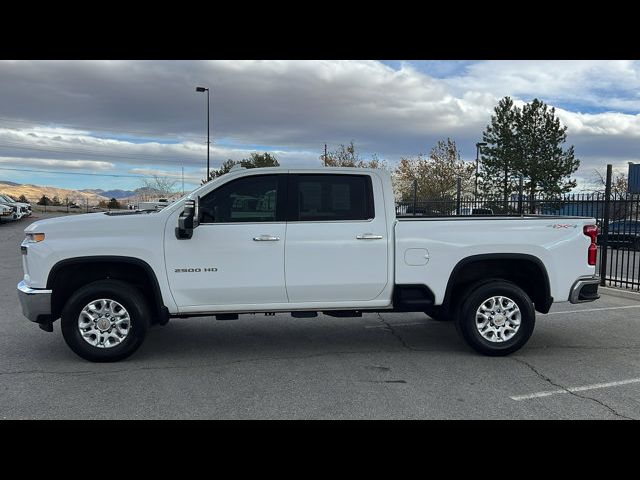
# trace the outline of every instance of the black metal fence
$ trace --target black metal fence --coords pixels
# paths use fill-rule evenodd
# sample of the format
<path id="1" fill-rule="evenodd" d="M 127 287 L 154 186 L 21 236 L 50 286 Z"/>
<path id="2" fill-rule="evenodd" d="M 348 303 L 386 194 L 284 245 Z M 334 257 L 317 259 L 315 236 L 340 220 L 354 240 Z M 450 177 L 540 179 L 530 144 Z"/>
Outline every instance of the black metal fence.
<path id="1" fill-rule="evenodd" d="M 430 217 L 459 215 L 510 216 L 534 215 L 583 216 L 595 218 L 600 229 L 598 240 L 599 251 L 597 268 L 603 285 L 636 290 L 640 291 L 640 194 L 618 193 L 611 191 L 611 166 L 608 166 L 607 181 L 604 192 L 598 193 L 569 194 L 558 196 L 528 196 L 521 191 L 506 198 L 493 195 L 465 195 L 459 190 L 449 197 L 430 199 L 420 199 L 416 197 L 396 203 L 396 215 L 401 216 L 426 216 Z"/>

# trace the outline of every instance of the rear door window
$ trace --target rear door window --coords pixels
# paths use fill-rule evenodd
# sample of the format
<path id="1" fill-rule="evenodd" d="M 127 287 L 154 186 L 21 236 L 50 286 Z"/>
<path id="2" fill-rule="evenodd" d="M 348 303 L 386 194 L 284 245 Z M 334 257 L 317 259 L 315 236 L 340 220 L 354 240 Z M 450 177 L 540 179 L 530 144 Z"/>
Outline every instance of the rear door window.
<path id="1" fill-rule="evenodd" d="M 370 220 L 375 217 L 371 179 L 368 175 L 312 174 L 291 175 L 292 184 L 289 188 L 293 198 L 290 198 L 290 220 L 295 221 L 336 221 L 359 220 Z"/>

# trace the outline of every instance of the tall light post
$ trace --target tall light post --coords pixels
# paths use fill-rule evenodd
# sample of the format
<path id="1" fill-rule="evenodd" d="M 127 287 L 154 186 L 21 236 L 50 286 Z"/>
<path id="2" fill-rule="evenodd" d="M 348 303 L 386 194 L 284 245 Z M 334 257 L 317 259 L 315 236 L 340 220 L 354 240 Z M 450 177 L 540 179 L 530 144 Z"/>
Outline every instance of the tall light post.
<path id="1" fill-rule="evenodd" d="M 207 92 L 207 174 L 206 178 L 209 182 L 210 174 L 210 107 L 209 92 L 209 88 L 201 87 L 196 87 L 196 92 Z"/>
<path id="2" fill-rule="evenodd" d="M 479 142 L 475 144 L 476 146 L 477 151 L 476 160 L 476 164 L 475 185 L 474 194 L 477 198 L 478 192 L 478 188 L 479 166 L 479 157 L 481 148 L 487 145 L 487 143 L 485 142 Z"/>

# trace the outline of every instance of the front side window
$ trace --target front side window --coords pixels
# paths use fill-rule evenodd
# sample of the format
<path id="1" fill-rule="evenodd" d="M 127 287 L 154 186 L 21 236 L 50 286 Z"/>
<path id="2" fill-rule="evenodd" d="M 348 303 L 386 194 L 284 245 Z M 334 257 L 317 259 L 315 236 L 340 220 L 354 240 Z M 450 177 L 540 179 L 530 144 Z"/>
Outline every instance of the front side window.
<path id="1" fill-rule="evenodd" d="M 201 223 L 228 223 L 251 222 L 270 222 L 277 221 L 278 181 L 278 175 L 257 175 L 238 179 L 223 185 L 200 199 Z"/>
<path id="2" fill-rule="evenodd" d="M 373 196 L 370 177 L 365 175 L 317 174 L 302 174 L 297 176 L 297 210 L 293 216 L 293 220 L 302 221 L 318 221 L 369 220 L 374 218 Z"/>

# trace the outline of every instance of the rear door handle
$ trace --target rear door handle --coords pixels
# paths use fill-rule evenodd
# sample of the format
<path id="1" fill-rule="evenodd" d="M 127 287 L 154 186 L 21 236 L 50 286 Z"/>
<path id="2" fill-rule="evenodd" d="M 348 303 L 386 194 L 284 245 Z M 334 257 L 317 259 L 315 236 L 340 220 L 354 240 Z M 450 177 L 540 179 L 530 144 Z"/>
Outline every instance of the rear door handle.
<path id="1" fill-rule="evenodd" d="M 366 233 L 358 235 L 355 237 L 359 240 L 370 240 L 381 239 L 384 237 L 381 235 L 377 235 L 370 233 Z"/>
<path id="2" fill-rule="evenodd" d="M 255 241 L 279 241 L 280 239 L 279 237 L 271 235 L 259 235 L 261 236 L 253 237 L 254 242 Z"/>

